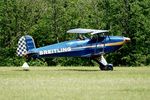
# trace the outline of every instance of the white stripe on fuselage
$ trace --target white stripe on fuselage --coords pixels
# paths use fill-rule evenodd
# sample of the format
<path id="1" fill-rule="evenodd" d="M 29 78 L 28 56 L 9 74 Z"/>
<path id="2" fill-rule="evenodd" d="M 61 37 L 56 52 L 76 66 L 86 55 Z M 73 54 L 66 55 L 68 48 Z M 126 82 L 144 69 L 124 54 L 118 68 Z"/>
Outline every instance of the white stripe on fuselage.
<path id="1" fill-rule="evenodd" d="M 102 48 L 106 46 L 114 46 L 123 45 L 124 41 L 120 41 L 122 42 L 109 43 L 103 44 L 97 44 L 89 46 L 85 46 L 81 47 L 83 46 L 79 47 L 73 48 L 71 49 L 80 49 L 93 48 Z"/>
<path id="2" fill-rule="evenodd" d="M 104 44 L 99 44 L 101 45 L 96 45 L 86 46 L 73 48 L 71 49 L 80 49 L 93 48 L 100 47 L 104 47 Z"/>

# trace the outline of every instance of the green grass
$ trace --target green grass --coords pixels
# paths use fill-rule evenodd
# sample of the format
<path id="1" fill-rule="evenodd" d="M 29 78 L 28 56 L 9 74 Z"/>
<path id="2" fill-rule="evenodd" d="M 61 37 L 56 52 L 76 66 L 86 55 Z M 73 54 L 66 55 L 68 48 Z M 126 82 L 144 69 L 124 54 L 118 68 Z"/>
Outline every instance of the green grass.
<path id="1" fill-rule="evenodd" d="M 99 67 L 30 67 L 30 71 L 22 71 L 22 68 L 14 67 L 0 67 L 0 100 L 149 100 L 150 98 L 150 67 L 118 67 L 114 68 L 114 71 L 99 71 Z"/>

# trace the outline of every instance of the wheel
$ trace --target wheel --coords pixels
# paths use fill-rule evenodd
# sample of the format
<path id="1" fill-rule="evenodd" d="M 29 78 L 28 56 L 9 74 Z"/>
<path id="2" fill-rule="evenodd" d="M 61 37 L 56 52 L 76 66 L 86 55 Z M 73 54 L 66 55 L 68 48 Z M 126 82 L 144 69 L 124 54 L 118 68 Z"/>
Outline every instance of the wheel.
<path id="1" fill-rule="evenodd" d="M 99 66 L 100 70 L 104 71 L 108 71 L 108 70 L 112 71 L 113 69 L 113 65 L 111 64 L 109 64 L 105 66 L 103 65 L 101 65 Z"/>
<path id="2" fill-rule="evenodd" d="M 107 66 L 107 70 L 111 70 L 112 72 L 113 68 L 113 65 L 112 64 L 108 64 Z"/>

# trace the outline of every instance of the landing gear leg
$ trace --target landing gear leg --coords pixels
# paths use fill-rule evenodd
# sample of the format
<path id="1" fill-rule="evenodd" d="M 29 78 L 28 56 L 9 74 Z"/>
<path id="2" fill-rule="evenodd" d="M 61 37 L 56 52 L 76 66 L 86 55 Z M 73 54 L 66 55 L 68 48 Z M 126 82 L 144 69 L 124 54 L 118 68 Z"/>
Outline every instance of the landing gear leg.
<path id="1" fill-rule="evenodd" d="M 113 68 L 113 65 L 112 64 L 108 64 L 104 57 L 103 58 L 103 54 L 100 58 L 94 59 L 92 60 L 96 61 L 99 65 L 100 70 L 105 70 L 103 71 L 111 70 L 112 72 Z"/>

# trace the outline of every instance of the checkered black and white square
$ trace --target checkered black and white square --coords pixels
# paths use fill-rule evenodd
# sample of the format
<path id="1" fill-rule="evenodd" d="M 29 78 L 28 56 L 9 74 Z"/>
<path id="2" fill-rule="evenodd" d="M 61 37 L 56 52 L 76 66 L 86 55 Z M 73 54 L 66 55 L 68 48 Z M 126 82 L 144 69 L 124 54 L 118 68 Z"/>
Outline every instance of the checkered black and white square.
<path id="1" fill-rule="evenodd" d="M 19 40 L 18 44 L 17 53 L 18 56 L 22 56 L 26 54 L 27 52 L 26 41 L 25 36 L 22 36 Z"/>

